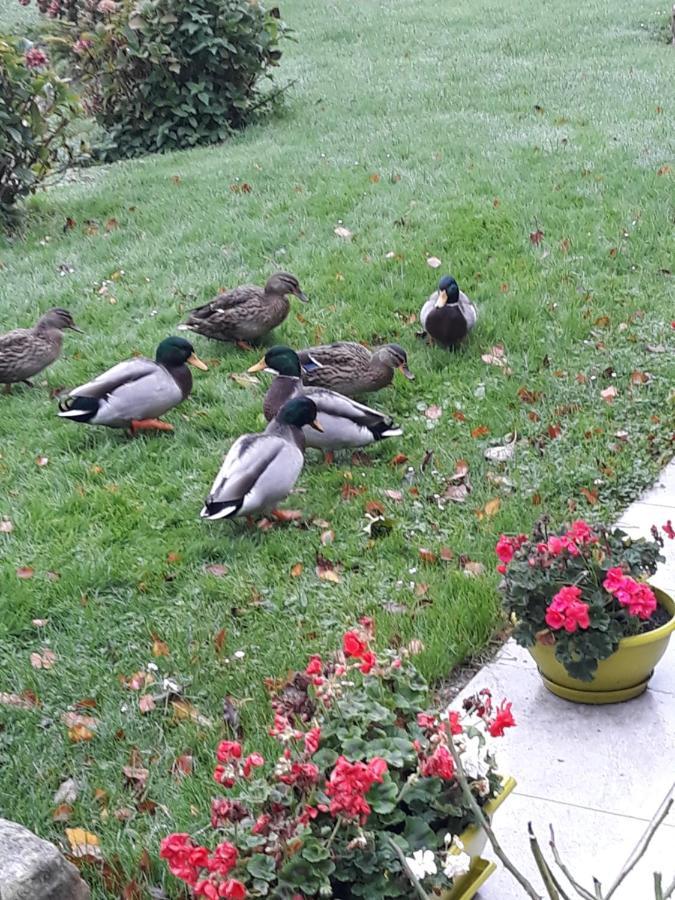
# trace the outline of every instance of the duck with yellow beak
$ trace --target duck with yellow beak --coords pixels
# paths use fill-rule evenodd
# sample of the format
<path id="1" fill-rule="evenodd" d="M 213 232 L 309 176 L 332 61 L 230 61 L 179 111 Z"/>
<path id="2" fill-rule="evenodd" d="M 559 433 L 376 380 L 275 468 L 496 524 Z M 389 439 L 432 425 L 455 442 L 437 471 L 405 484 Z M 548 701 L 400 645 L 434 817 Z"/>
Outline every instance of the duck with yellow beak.
<path id="1" fill-rule="evenodd" d="M 436 343 L 448 350 L 456 350 L 475 325 L 477 320 L 477 308 L 459 288 L 455 279 L 448 275 L 440 279 L 437 290 L 427 300 L 420 313 L 420 320 L 423 330 L 420 337 L 428 336 Z"/>
<path id="2" fill-rule="evenodd" d="M 197 357 L 189 341 L 178 337 L 168 337 L 158 345 L 154 361 L 144 357 L 131 358 L 114 366 L 89 382 L 70 391 L 59 403 L 59 416 L 82 423 L 127 429 L 133 434 L 140 430 L 151 429 L 171 431 L 174 426 L 160 420 L 160 416 L 177 406 L 191 394 L 192 378 L 188 365 L 207 371 L 207 366 Z"/>

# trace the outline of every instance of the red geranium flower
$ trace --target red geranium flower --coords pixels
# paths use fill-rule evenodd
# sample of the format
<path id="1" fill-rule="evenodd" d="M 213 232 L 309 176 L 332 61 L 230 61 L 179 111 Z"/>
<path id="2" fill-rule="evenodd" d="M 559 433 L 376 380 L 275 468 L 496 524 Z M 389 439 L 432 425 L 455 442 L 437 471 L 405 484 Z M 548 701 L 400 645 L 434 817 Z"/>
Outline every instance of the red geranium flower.
<path id="1" fill-rule="evenodd" d="M 575 586 L 567 586 L 562 588 L 553 598 L 551 603 L 546 612 L 545 619 L 546 623 L 551 629 L 556 630 L 563 628 L 569 633 L 575 632 L 578 628 L 586 629 L 590 626 L 589 609 L 588 605 L 580 600 L 581 590 Z"/>
<path id="2" fill-rule="evenodd" d="M 226 741 L 221 741 L 218 746 L 217 751 L 217 758 L 219 762 L 224 763 L 230 762 L 231 760 L 241 758 L 242 752 L 241 746 L 238 742 Z"/>
<path id="3" fill-rule="evenodd" d="M 360 666 L 360 671 L 364 674 L 369 674 L 372 669 L 377 663 L 376 655 L 372 651 L 366 650 L 363 654 L 361 658 L 362 662 Z"/>
<path id="4" fill-rule="evenodd" d="M 423 761 L 421 767 L 421 772 L 424 777 L 438 777 L 445 780 L 453 780 L 455 773 L 455 768 L 454 761 L 447 747 L 443 745 L 439 745 L 435 750 L 432 755 Z"/>
<path id="5" fill-rule="evenodd" d="M 246 758 L 243 764 L 243 771 L 244 777 L 248 778 L 250 776 L 252 769 L 263 766 L 265 761 L 261 754 L 257 753 L 253 753 Z"/>
<path id="6" fill-rule="evenodd" d="M 488 730 L 491 736 L 495 737 L 499 737 L 503 736 L 505 728 L 515 726 L 516 723 L 511 711 L 512 704 L 503 700 L 497 709 L 495 719 L 488 725 Z"/>
<path id="7" fill-rule="evenodd" d="M 361 658 L 366 650 L 367 649 L 366 645 L 361 639 L 355 631 L 347 631 L 343 637 L 343 651 L 346 657 L 350 657 Z"/>
<path id="8" fill-rule="evenodd" d="M 321 735 L 321 730 L 318 726 L 308 731 L 304 736 L 304 741 L 305 751 L 311 756 L 316 752 L 319 746 Z"/>
<path id="9" fill-rule="evenodd" d="M 310 675 L 321 675 L 323 671 L 323 663 L 319 655 L 312 655 L 308 664 L 305 671 L 305 674 Z"/>

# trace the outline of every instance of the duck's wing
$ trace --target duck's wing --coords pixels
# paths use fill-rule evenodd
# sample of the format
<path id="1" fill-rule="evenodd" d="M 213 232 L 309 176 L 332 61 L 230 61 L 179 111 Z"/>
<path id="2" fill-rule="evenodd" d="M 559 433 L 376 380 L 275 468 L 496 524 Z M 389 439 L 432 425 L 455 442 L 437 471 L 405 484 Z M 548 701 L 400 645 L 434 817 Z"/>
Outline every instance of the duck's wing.
<path id="1" fill-rule="evenodd" d="M 157 362 L 143 358 L 136 358 L 121 363 L 106 371 L 90 382 L 71 391 L 68 397 L 73 400 L 84 397 L 98 400 L 95 414 L 90 421 L 94 424 L 99 424 L 122 427 L 132 421 L 158 417 L 179 404 L 184 398 L 180 386 L 166 369 Z M 72 407 L 77 407 L 77 403 L 71 403 Z"/>
<path id="2" fill-rule="evenodd" d="M 263 289 L 255 285 L 248 284 L 239 286 L 231 290 L 220 293 L 209 302 L 190 311 L 188 322 L 192 319 L 204 319 L 222 313 L 233 310 L 252 303 L 261 302 L 263 293 Z"/>
<path id="3" fill-rule="evenodd" d="M 316 432 L 308 427 L 303 429 L 308 446 L 315 446 L 324 449 L 335 449 L 365 446 L 377 440 L 402 434 L 401 430 L 388 415 L 336 392 L 325 389 L 308 387 L 303 392 L 314 401 L 317 407 L 317 418 L 322 427 L 323 432 Z"/>
<path id="4" fill-rule="evenodd" d="M 260 510 L 277 502 L 288 495 L 297 480 L 303 465 L 303 455 L 297 446 L 277 434 L 244 434 L 233 443 L 216 477 L 201 513 L 203 518 L 218 519 Z"/>
<path id="5" fill-rule="evenodd" d="M 108 395 L 125 384 L 133 385 L 153 374 L 157 369 L 161 368 L 158 363 L 144 357 L 138 357 L 121 362 L 102 373 L 92 380 L 70 391 L 68 397 L 85 396 L 99 399 Z"/>
<path id="6" fill-rule="evenodd" d="M 435 307 L 438 297 L 438 290 L 430 296 L 421 309 L 419 318 L 423 330 L 426 330 L 426 320 L 429 314 Z"/>
<path id="7" fill-rule="evenodd" d="M 467 329 L 470 330 L 475 326 L 478 315 L 478 311 L 476 306 L 464 293 L 460 291 L 460 295 L 459 304 L 465 319 L 467 325 Z"/>

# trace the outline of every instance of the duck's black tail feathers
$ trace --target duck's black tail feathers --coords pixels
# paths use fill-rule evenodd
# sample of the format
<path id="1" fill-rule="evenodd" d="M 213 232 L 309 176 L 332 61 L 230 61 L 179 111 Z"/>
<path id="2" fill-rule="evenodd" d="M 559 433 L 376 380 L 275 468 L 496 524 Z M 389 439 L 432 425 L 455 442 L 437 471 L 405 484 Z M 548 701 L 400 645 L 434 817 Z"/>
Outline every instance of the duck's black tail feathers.
<path id="1" fill-rule="evenodd" d="M 96 398 L 81 396 L 69 397 L 59 401 L 59 409 L 58 416 L 76 419 L 83 422 L 88 422 L 95 416 L 99 408 L 100 399 Z"/>

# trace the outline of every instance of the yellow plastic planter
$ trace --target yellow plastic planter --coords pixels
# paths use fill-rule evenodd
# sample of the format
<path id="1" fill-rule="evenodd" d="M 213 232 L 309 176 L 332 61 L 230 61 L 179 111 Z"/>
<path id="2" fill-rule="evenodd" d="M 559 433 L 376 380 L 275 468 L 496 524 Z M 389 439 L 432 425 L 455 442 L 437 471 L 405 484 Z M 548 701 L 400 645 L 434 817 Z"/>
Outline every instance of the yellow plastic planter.
<path id="1" fill-rule="evenodd" d="M 646 633 L 621 640 L 615 653 L 599 663 L 594 679 L 588 683 L 569 676 L 563 665 L 555 658 L 554 647 L 538 643 L 528 648 L 536 663 L 545 685 L 555 695 L 574 702 L 590 704 L 605 704 L 626 701 L 638 696 L 645 691 L 654 669 L 666 650 L 671 634 L 675 629 L 675 601 L 661 590 L 654 589 L 658 602 L 671 616 L 670 620 L 658 628 Z"/>
<path id="2" fill-rule="evenodd" d="M 496 865 L 492 862 L 482 859 L 480 855 L 487 843 L 487 836 L 484 830 L 478 825 L 471 825 L 459 837 L 463 844 L 465 852 L 471 857 L 471 867 L 469 871 L 455 882 L 450 890 L 442 894 L 442 900 L 471 900 L 480 888 L 496 869 Z M 483 807 L 483 812 L 489 820 L 517 785 L 514 777 L 508 777 L 503 780 L 501 792 Z"/>

